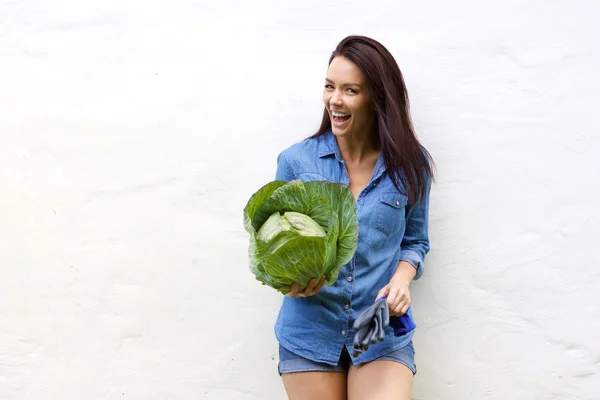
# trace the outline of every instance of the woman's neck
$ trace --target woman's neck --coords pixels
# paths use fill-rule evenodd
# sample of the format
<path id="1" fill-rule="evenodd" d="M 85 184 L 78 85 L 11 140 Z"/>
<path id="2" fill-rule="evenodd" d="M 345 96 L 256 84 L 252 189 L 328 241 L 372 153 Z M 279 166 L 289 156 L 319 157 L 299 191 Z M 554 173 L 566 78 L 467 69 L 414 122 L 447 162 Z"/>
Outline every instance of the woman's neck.
<path id="1" fill-rule="evenodd" d="M 371 135 L 358 136 L 352 135 L 353 136 L 336 137 L 337 142 L 341 152 L 342 157 L 346 162 L 356 164 L 372 158 L 375 153 L 379 153 L 380 149 L 378 144 L 373 141 Z"/>

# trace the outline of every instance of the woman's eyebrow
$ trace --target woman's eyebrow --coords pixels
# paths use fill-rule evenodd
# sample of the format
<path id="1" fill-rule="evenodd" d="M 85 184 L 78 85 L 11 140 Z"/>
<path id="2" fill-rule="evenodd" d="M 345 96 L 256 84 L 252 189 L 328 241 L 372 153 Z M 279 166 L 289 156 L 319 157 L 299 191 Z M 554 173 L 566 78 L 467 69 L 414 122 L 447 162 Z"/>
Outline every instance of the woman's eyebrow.
<path id="1" fill-rule="evenodd" d="M 356 86 L 360 88 L 361 86 L 357 83 L 351 82 L 347 82 L 349 83 L 342 84 L 342 86 Z M 326 81 L 330 83 L 334 83 L 333 81 L 328 78 L 325 78 Z"/>

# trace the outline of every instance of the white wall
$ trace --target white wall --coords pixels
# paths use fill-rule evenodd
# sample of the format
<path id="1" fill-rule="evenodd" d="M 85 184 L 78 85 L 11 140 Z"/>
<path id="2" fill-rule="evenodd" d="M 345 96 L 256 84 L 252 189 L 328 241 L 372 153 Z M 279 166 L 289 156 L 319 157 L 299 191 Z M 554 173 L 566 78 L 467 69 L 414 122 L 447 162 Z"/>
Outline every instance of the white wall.
<path id="1" fill-rule="evenodd" d="M 248 270 L 242 210 L 252 192 L 274 177 L 276 153 L 311 133 L 318 125 L 322 84 L 328 56 L 340 39 L 351 33 L 367 34 L 383 42 L 395 54 L 407 81 L 418 134 L 437 160 L 438 182 L 431 195 L 431 250 L 423 278 L 412 285 L 413 305 L 419 328 L 415 341 L 418 369 L 413 398 L 423 400 L 536 399 L 600 399 L 599 185 L 600 29 L 597 23 L 600 7 L 594 0 L 417 2 L 364 1 L 185 1 L 155 2 L 111 0 L 81 1 L 0 1 L 0 399 L 283 399 L 285 394 L 276 371 L 277 353 L 272 328 L 281 296 L 256 282 Z"/>

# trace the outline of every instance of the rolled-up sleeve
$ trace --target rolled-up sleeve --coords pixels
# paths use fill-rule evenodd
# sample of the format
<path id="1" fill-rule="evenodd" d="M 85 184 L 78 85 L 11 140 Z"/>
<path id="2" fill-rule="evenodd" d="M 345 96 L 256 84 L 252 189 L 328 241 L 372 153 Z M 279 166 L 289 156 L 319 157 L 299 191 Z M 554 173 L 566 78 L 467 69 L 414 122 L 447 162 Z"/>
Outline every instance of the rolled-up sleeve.
<path id="1" fill-rule="evenodd" d="M 288 182 L 294 179 L 294 175 L 289 163 L 283 151 L 278 155 L 277 160 L 277 167 L 276 171 L 275 180 L 278 180 Z"/>
<path id="2" fill-rule="evenodd" d="M 416 270 L 415 280 L 419 279 L 423 273 L 423 265 L 426 255 L 430 249 L 428 230 L 429 198 L 432 181 L 428 180 L 426 194 L 419 202 L 409 207 L 406 218 L 406 227 L 404 236 L 401 244 L 400 261 L 405 261 L 411 264 Z"/>

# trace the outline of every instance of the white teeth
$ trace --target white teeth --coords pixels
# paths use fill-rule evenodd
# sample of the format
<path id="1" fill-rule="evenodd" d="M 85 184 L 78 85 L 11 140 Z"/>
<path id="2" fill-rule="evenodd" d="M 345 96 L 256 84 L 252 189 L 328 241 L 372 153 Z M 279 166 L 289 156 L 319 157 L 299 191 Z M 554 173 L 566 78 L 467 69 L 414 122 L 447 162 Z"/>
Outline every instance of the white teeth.
<path id="1" fill-rule="evenodd" d="M 351 114 L 346 114 L 342 113 L 332 112 L 332 115 L 336 117 L 345 117 L 350 115 Z"/>

